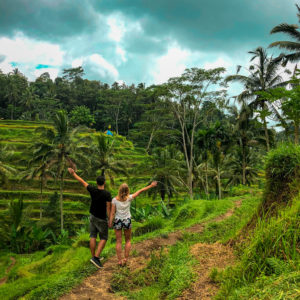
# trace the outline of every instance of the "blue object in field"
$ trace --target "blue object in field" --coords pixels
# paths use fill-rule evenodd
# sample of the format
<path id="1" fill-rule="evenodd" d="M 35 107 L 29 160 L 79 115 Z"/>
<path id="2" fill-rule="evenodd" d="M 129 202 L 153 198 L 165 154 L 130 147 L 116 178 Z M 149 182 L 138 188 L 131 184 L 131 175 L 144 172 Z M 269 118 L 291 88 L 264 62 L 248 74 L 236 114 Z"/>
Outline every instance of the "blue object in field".
<path id="1" fill-rule="evenodd" d="M 112 136 L 113 136 L 113 133 L 109 130 L 108 130 L 104 132 L 107 133 L 105 134 Z"/>

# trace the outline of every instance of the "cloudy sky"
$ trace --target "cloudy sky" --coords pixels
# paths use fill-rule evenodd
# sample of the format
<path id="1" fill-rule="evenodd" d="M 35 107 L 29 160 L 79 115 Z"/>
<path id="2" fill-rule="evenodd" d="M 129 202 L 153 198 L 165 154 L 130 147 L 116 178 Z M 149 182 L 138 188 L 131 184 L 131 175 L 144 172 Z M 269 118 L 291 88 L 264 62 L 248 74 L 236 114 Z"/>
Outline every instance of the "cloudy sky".
<path id="1" fill-rule="evenodd" d="M 268 34 L 273 27 L 283 22 L 297 24 L 295 0 L 147 0 L 0 0 L 0 69 L 6 73 L 17 67 L 31 80 L 43 73 L 48 71 L 53 79 L 65 68 L 83 66 L 87 78 L 109 83 L 116 81 L 124 81 L 128 84 L 142 82 L 148 84 L 166 82 L 169 77 L 180 75 L 186 67 L 211 68 L 221 66 L 226 67 L 229 72 L 234 72 L 237 64 L 246 65 L 249 59 L 247 52 L 259 46 L 267 47 L 271 42 L 284 38 L 284 36 Z"/>

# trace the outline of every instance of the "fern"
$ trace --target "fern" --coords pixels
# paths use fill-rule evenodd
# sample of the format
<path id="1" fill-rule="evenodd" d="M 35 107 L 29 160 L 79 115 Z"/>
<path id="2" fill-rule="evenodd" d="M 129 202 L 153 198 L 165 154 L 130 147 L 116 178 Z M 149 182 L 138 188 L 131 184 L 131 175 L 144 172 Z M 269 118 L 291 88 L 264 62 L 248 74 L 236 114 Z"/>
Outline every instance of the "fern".
<path id="1" fill-rule="evenodd" d="M 274 257 L 272 257 L 266 259 L 267 266 L 268 266 L 271 272 L 271 273 L 275 273 L 276 275 L 280 275 L 286 272 L 290 271 L 290 267 L 289 264 L 284 261 Z"/>

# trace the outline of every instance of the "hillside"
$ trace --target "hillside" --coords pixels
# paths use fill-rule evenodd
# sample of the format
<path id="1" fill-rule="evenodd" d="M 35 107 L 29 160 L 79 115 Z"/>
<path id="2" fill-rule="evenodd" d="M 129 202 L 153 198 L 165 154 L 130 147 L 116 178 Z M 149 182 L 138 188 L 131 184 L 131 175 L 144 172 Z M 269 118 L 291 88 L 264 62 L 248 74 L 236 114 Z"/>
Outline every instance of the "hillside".
<path id="1" fill-rule="evenodd" d="M 8 164 L 17 170 L 16 174 L 8 179 L 8 183 L 3 182 L 0 188 L 0 215 L 4 214 L 8 204 L 12 200 L 23 199 L 25 207 L 31 206 L 30 215 L 32 219 L 39 220 L 40 204 L 40 182 L 36 179 L 30 181 L 21 179 L 20 174 L 26 167 L 33 151 L 33 145 L 41 139 L 40 134 L 35 131 L 40 126 L 51 128 L 51 124 L 25 121 L 18 121 L 0 120 L 0 145 L 9 147 Z M 89 195 L 76 180 L 67 177 L 64 184 L 64 211 L 66 223 L 66 229 L 74 231 L 85 222 L 84 218 L 88 216 L 89 200 Z M 115 158 L 121 160 L 125 160 L 130 175 L 133 172 L 134 168 L 146 159 L 146 151 L 140 148 L 135 148 L 132 143 L 121 136 L 113 136 Z M 54 195 L 54 192 L 59 190 L 58 184 L 54 179 L 49 178 L 46 185 L 43 189 L 43 206 L 47 207 L 50 197 Z M 122 177 L 116 178 L 115 186 L 108 185 L 108 187 L 114 195 L 119 184 L 124 180 L 129 181 L 129 184 L 133 184 L 132 179 Z M 150 175 L 145 174 L 145 176 L 134 177 L 134 186 L 141 184 L 144 185 L 150 180 Z M 80 136 L 90 136 L 93 138 L 102 133 L 91 130 L 88 130 L 80 134 Z M 95 177 L 86 178 L 91 184 L 95 184 Z"/>

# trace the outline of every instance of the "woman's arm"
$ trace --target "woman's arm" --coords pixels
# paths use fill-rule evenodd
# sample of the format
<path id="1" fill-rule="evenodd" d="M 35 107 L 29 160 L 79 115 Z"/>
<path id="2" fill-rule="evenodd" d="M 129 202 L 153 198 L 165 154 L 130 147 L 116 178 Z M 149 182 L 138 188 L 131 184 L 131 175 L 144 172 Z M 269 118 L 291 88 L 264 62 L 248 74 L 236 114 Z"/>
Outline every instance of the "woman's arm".
<path id="1" fill-rule="evenodd" d="M 157 185 L 157 181 L 153 181 L 151 184 L 139 190 L 133 194 L 132 193 L 132 198 L 137 198 L 135 197 L 139 196 L 139 194 L 151 188 L 156 186 Z"/>
<path id="2" fill-rule="evenodd" d="M 115 215 L 116 209 L 116 205 L 112 203 L 111 205 L 111 209 L 109 221 L 109 225 L 110 229 L 112 227 L 112 223 Z"/>

